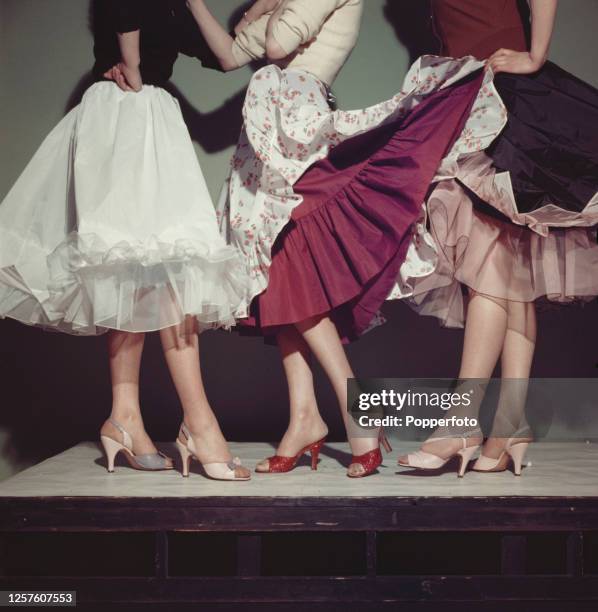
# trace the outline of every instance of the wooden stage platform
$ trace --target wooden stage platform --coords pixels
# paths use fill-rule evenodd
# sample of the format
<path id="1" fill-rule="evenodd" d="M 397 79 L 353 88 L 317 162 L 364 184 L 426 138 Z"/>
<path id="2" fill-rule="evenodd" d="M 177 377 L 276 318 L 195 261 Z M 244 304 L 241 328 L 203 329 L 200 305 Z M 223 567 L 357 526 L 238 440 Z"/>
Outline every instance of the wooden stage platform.
<path id="1" fill-rule="evenodd" d="M 361 480 L 349 480 L 343 473 L 349 458 L 346 444 L 327 444 L 317 472 L 311 472 L 306 462 L 286 475 L 255 475 L 247 484 L 206 480 L 196 462 L 189 480 L 178 472 L 140 473 L 120 462 L 114 474 L 107 474 L 101 450 L 96 443 L 83 443 L 0 483 L 1 589 L 77 590 L 81 609 L 108 610 L 116 609 L 297 610 L 505 610 L 565 610 L 598 610 L 598 444 L 583 443 L 538 443 L 530 449 L 530 464 L 519 479 L 510 472 L 488 475 L 469 472 L 460 480 L 452 470 L 422 475 L 396 466 L 396 448 L 377 475 Z M 249 468 L 273 451 L 270 444 L 232 444 Z M 394 443 L 402 451 L 416 449 L 413 443 Z M 160 446 L 178 460 L 171 445 Z"/>

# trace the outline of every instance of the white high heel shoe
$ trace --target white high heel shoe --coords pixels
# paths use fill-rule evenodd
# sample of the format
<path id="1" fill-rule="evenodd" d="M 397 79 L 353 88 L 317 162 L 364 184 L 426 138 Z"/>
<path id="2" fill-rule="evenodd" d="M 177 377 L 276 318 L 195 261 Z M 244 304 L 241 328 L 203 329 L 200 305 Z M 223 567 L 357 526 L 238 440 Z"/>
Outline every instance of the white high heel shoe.
<path id="1" fill-rule="evenodd" d="M 122 451 L 132 468 L 139 470 L 148 471 L 160 471 L 173 469 L 173 462 L 171 458 L 160 452 L 151 454 L 135 454 L 133 451 L 133 444 L 131 435 L 117 422 L 111 418 L 107 420 L 119 431 L 122 436 L 122 443 L 105 434 L 100 434 L 101 442 L 107 458 L 107 468 L 108 472 L 114 472 L 115 457 Z"/>
<path id="2" fill-rule="evenodd" d="M 474 465 L 473 470 L 479 472 L 499 472 L 506 471 L 511 461 L 513 462 L 513 471 L 516 476 L 520 476 L 522 471 L 522 467 L 528 447 L 532 440 L 531 438 L 523 437 L 516 435 L 524 431 L 515 433 L 515 436 L 508 439 L 505 449 L 497 459 L 494 459 L 481 454 Z"/>
<path id="3" fill-rule="evenodd" d="M 480 448 L 480 444 L 468 446 L 468 440 L 473 437 L 481 437 L 481 432 L 472 432 L 468 435 L 460 438 L 441 437 L 428 439 L 425 444 L 454 439 L 460 439 L 462 446 L 458 451 L 445 458 L 439 456 L 432 453 L 421 450 L 409 454 L 405 456 L 399 457 L 398 464 L 403 467 L 410 467 L 422 470 L 437 470 L 442 468 L 452 459 L 456 456 L 460 456 L 460 466 L 458 472 L 458 477 L 463 477 L 469 463 L 478 449 Z"/>
<path id="4" fill-rule="evenodd" d="M 245 481 L 250 480 L 250 473 L 246 476 L 239 476 L 238 469 L 243 467 L 239 458 L 236 457 L 227 463 L 222 462 L 202 464 L 203 467 L 208 477 L 216 480 L 235 481 Z M 182 474 L 185 478 L 189 476 L 189 466 L 192 459 L 195 459 L 201 463 L 198 457 L 198 452 L 192 436 L 184 423 L 182 423 L 180 428 L 176 443 L 178 449 L 180 453 L 182 462 Z"/>

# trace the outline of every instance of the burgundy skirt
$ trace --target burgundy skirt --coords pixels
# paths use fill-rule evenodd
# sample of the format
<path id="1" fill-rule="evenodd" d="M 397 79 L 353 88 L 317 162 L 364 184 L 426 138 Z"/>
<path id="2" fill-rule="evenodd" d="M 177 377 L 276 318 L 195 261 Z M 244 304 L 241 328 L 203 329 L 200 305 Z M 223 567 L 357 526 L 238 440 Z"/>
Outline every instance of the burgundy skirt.
<path id="1" fill-rule="evenodd" d="M 241 321 L 242 331 L 254 330 L 266 336 L 276 334 L 282 326 L 295 324 L 327 313 L 335 323 L 344 342 L 355 340 L 371 327 L 396 282 L 414 236 L 414 225 L 421 216 L 423 203 L 439 166 L 463 130 L 482 84 L 483 76 L 481 72 L 430 95 L 409 113 L 393 122 L 348 140 L 337 146 L 326 159 L 313 165 L 294 186 L 295 192 L 303 195 L 303 202 L 294 210 L 292 220 L 279 236 L 274 246 L 268 288 L 252 302 L 250 318 Z"/>

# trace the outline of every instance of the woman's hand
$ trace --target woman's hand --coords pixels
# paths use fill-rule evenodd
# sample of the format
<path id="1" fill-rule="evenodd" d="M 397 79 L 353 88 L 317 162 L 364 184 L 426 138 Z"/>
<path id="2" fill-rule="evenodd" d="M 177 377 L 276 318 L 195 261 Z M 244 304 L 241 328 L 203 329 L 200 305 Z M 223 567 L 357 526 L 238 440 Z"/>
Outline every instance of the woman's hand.
<path id="1" fill-rule="evenodd" d="M 134 67 L 128 66 L 123 61 L 104 73 L 104 77 L 115 82 L 120 89 L 126 92 L 140 92 L 143 86 L 143 83 L 139 67 L 138 66 Z"/>
<path id="2" fill-rule="evenodd" d="M 507 49 L 500 49 L 489 58 L 487 64 L 487 68 L 492 70 L 495 74 L 502 72 L 516 74 L 531 74 L 536 72 L 542 68 L 546 60 L 544 59 L 539 60 L 534 58 L 530 52 L 519 52 Z"/>
<path id="3" fill-rule="evenodd" d="M 132 91 L 137 92 L 141 91 L 143 84 L 142 78 L 139 66 L 130 66 L 122 62 L 118 66 L 125 79 L 126 83 Z"/>

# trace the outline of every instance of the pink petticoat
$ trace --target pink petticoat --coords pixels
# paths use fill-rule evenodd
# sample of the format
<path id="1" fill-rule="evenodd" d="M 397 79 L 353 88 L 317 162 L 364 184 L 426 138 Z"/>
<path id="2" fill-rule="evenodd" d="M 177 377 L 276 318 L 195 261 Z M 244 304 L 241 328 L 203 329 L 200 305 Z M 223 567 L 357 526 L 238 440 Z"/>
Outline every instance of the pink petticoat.
<path id="1" fill-rule="evenodd" d="M 497 299 L 531 303 L 543 297 L 551 302 L 563 304 L 594 299 L 598 294 L 598 247 L 595 231 L 587 228 L 551 229 L 543 235 L 507 220 L 503 221 L 474 207 L 474 199 L 501 211 L 512 196 L 495 182 L 495 173 L 482 154 L 475 158 L 482 163 L 467 163 L 455 173 L 458 177 L 441 180 L 430 195 L 427 204 L 430 231 L 434 238 L 439 252 L 438 266 L 433 274 L 415 282 L 414 296 L 407 301 L 419 314 L 437 317 L 443 325 L 449 327 L 463 327 L 465 318 L 463 289 L 471 289 L 478 293 Z M 474 192 L 464 185 L 476 186 Z"/>

